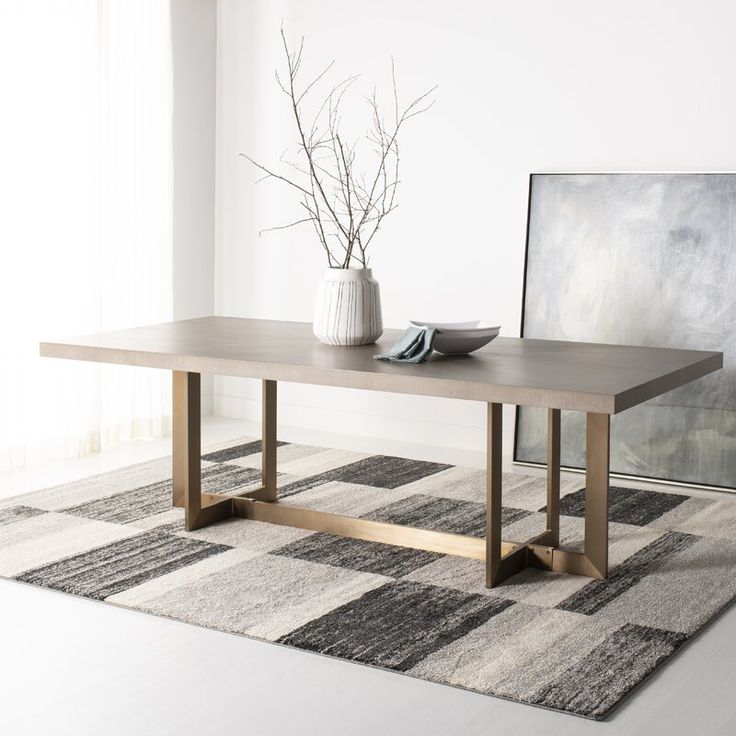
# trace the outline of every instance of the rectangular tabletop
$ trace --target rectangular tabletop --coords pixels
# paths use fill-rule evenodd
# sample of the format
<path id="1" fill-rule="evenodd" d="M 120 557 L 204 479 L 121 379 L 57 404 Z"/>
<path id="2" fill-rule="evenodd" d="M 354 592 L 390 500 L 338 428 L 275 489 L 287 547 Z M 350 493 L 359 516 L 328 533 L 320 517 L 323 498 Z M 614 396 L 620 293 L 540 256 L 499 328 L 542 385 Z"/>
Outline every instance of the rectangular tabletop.
<path id="1" fill-rule="evenodd" d="M 377 344 L 347 348 L 324 345 L 313 336 L 311 324 L 307 323 L 211 316 L 41 343 L 41 356 L 151 367 L 164 369 L 366 389 L 614 414 L 722 368 L 723 355 L 719 352 L 625 346 L 515 338 L 497 338 L 486 347 L 468 356 L 442 356 L 436 353 L 423 364 L 398 364 L 373 360 L 373 354 L 386 352 L 402 332 L 387 329 Z"/>

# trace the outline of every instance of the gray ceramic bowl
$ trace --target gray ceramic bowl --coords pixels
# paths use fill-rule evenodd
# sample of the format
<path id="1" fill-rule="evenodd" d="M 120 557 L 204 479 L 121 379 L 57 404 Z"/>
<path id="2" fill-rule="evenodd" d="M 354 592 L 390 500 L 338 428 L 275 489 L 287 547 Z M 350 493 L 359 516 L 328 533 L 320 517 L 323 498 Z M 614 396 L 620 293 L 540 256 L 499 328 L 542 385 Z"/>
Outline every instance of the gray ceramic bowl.
<path id="1" fill-rule="evenodd" d="M 423 322 L 411 320 L 411 324 L 418 326 L 434 327 L 438 330 L 432 347 L 438 352 L 447 355 L 459 355 L 468 354 L 483 347 L 497 337 L 500 331 L 500 326 L 491 326 L 476 322 L 449 323 Z"/>

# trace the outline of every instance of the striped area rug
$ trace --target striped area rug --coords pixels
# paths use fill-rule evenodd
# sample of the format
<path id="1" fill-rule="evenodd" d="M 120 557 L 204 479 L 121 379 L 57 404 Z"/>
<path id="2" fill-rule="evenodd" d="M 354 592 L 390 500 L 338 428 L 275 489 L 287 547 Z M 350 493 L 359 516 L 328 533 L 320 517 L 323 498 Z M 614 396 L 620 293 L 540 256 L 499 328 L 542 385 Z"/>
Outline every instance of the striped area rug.
<path id="1" fill-rule="evenodd" d="M 183 510 L 171 508 L 171 460 L 165 458 L 0 502 L 0 576 L 179 620 L 404 673 L 419 678 L 600 720 L 736 597 L 736 501 L 613 487 L 610 498 L 610 578 L 604 581 L 527 569 L 492 591 L 485 589 L 482 562 L 235 519 L 189 534 L 183 530 Z M 427 462 L 281 443 L 278 450 L 280 497 L 305 507 L 483 537 L 485 478 L 483 471 Z M 260 442 L 244 440 L 203 454 L 203 489 L 236 494 L 260 483 Z M 509 473 L 504 476 L 504 538 L 523 540 L 544 529 L 545 479 Z M 562 484 L 562 545 L 581 546 L 584 510 L 580 479 Z"/>

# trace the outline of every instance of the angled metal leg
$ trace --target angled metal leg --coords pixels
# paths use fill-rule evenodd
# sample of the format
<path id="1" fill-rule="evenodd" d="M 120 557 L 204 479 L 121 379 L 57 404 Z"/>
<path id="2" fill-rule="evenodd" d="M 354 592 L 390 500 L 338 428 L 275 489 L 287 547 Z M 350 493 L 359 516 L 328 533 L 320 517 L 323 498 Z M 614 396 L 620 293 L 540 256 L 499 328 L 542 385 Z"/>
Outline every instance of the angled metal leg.
<path id="1" fill-rule="evenodd" d="M 549 410 L 548 425 L 547 527 L 543 533 L 525 542 L 502 541 L 502 404 L 487 403 L 487 507 L 485 540 L 472 537 L 345 516 L 292 506 L 276 501 L 276 415 L 277 383 L 271 380 L 263 380 L 262 487 L 235 496 L 201 491 L 200 374 L 174 371 L 173 376 L 173 505 L 185 507 L 185 528 L 190 531 L 233 516 L 340 535 L 347 537 L 485 560 L 486 566 L 486 587 L 494 587 L 527 566 L 601 578 L 607 575 L 609 442 L 610 424 L 608 415 L 588 413 L 587 418 L 587 461 L 586 480 L 585 549 L 584 553 L 559 549 L 560 429 L 560 410 Z"/>
<path id="2" fill-rule="evenodd" d="M 273 380 L 262 380 L 262 438 L 261 442 L 262 470 L 262 487 L 240 494 L 240 497 L 265 502 L 273 503 L 277 501 L 277 382 Z"/>
<path id="3" fill-rule="evenodd" d="M 173 371 L 173 500 L 175 506 L 185 506 L 185 529 L 190 531 L 222 519 L 232 516 L 232 500 L 227 498 L 218 499 L 208 495 L 203 499 L 201 491 L 201 437 L 200 374 L 187 372 Z"/>
<path id="4" fill-rule="evenodd" d="M 559 548 L 560 472 L 560 457 L 561 435 L 560 410 L 550 409 L 548 415 L 548 454 L 546 531 L 523 543 L 500 541 L 501 523 L 501 406 L 488 404 L 488 442 L 486 558 L 486 587 L 493 587 L 527 566 L 548 570 L 603 578 L 607 577 L 608 539 L 608 498 L 610 417 L 605 414 L 587 414 L 587 450 L 585 532 L 585 549 L 583 553 Z"/>
<path id="5" fill-rule="evenodd" d="M 487 507 L 485 551 L 486 569 L 486 587 L 492 588 L 518 572 L 527 565 L 527 548 L 525 544 L 503 542 L 501 537 L 502 533 L 502 405 L 497 403 L 487 403 Z"/>
<path id="6" fill-rule="evenodd" d="M 534 547 L 527 556 L 540 566 L 551 567 L 553 550 L 559 547 L 560 501 L 560 450 L 561 442 L 560 409 L 548 409 L 547 443 L 547 484 L 546 522 L 545 531 L 532 538 L 527 544 Z"/>

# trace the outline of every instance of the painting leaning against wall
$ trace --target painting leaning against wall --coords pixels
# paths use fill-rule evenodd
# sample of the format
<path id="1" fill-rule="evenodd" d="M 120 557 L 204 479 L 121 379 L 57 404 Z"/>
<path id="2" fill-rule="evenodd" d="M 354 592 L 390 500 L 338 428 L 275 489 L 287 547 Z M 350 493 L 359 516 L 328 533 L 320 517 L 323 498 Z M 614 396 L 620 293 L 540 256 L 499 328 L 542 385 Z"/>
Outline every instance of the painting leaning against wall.
<path id="1" fill-rule="evenodd" d="M 724 351 L 724 369 L 612 418 L 611 473 L 726 488 L 736 488 L 736 174 L 631 174 L 533 174 L 530 179 L 529 216 L 522 330 L 523 337 Z M 518 414 L 515 449 L 517 462 L 546 462 L 546 411 L 522 407 Z M 585 466 L 585 415 L 575 412 L 562 412 L 562 465 L 578 469 Z"/>

